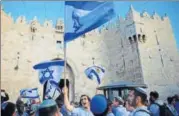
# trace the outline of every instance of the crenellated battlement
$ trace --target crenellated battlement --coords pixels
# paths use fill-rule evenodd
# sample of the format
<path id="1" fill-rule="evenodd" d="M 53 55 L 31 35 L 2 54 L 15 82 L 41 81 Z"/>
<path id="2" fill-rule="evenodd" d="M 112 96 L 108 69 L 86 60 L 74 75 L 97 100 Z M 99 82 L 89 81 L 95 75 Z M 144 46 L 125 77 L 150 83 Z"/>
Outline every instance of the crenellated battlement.
<path id="1" fill-rule="evenodd" d="M 125 18 L 123 17 L 119 17 L 119 15 L 117 20 L 110 21 L 108 24 L 104 25 L 106 26 L 101 27 L 100 32 L 99 32 L 97 28 L 95 31 L 90 32 L 90 34 L 85 34 L 87 35 L 91 35 L 92 33 L 96 33 L 100 34 L 109 29 L 114 28 L 118 28 L 121 26 L 119 25 L 129 24 L 131 22 L 141 22 L 141 23 L 149 20 L 154 21 L 159 21 L 163 22 L 170 19 L 168 17 L 166 14 L 162 17 L 160 17 L 155 11 L 152 16 L 147 13 L 145 9 L 142 13 L 136 11 L 133 7 L 132 5 L 131 5 L 128 12 L 127 13 Z M 15 25 L 23 24 L 26 25 L 31 28 L 30 30 L 35 32 L 37 30 L 39 31 L 45 29 L 50 30 L 48 29 L 55 30 L 56 33 L 63 33 L 64 31 L 64 21 L 60 18 L 55 22 L 54 22 L 51 20 L 45 20 L 42 25 L 38 20 L 38 17 L 36 16 L 31 20 L 30 21 L 26 20 L 26 17 L 21 15 L 15 20 L 17 21 L 13 21 L 14 20 L 10 12 L 7 16 L 7 12 L 6 14 L 1 6 L 1 12 L 3 12 L 2 15 L 6 15 L 4 16 L 8 18 L 13 20 L 12 21 L 12 23 Z M 168 21 L 167 22 L 168 24 Z M 54 24 L 56 25 L 53 25 Z"/>

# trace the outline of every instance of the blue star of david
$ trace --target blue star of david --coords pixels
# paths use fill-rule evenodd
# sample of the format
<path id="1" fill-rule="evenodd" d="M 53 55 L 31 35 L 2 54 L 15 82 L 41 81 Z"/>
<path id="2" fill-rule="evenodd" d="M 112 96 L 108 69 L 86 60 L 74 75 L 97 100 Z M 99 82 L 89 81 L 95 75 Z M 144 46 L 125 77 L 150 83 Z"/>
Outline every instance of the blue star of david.
<path id="1" fill-rule="evenodd" d="M 41 72 L 42 74 L 42 80 L 47 79 L 51 79 L 49 78 L 53 79 L 53 75 L 52 75 L 54 71 L 53 70 L 49 70 L 49 68 L 45 69 L 47 70 Z"/>

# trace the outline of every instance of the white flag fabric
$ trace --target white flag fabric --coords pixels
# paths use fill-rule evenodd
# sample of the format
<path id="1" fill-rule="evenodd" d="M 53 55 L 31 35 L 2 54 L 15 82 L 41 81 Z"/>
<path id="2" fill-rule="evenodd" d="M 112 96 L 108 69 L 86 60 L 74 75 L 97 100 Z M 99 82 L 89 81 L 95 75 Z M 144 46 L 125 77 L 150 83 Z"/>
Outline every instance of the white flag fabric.
<path id="1" fill-rule="evenodd" d="M 44 84 L 47 80 L 52 79 L 58 83 L 59 81 L 60 83 L 60 79 L 61 79 L 64 66 L 64 60 L 53 60 L 55 61 L 50 61 L 42 62 L 38 64 L 36 64 L 33 68 L 39 71 L 39 80 L 41 84 Z"/>
<path id="2" fill-rule="evenodd" d="M 52 99 L 56 100 L 56 99 L 61 93 L 61 91 L 59 87 L 58 83 L 57 83 L 52 79 L 51 79 L 47 81 L 47 84 L 45 92 L 45 99 Z"/>
<path id="3" fill-rule="evenodd" d="M 20 90 L 20 96 L 23 98 L 39 98 L 38 88 L 34 88 L 32 89 L 24 89 Z"/>
<path id="4" fill-rule="evenodd" d="M 85 72 L 86 76 L 90 79 L 92 80 L 96 80 L 98 83 L 99 84 L 100 84 L 104 75 L 105 71 L 106 70 L 102 67 L 98 66 L 93 66 L 88 68 L 85 70 Z"/>

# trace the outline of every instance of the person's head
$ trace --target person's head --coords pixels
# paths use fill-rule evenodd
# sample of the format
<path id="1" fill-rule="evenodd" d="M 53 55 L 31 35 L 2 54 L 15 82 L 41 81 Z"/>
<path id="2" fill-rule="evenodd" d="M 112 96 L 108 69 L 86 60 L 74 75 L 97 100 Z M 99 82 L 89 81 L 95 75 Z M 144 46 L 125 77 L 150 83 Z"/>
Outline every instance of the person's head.
<path id="1" fill-rule="evenodd" d="M 19 98 L 16 102 L 17 111 L 19 114 L 23 114 L 25 106 L 22 100 Z"/>
<path id="2" fill-rule="evenodd" d="M 128 101 L 129 105 L 134 106 L 132 107 L 136 107 L 144 105 L 146 100 L 147 100 L 147 95 L 146 91 L 142 88 L 135 88 L 135 89 L 130 91 L 128 97 Z"/>
<path id="3" fill-rule="evenodd" d="M 179 101 L 179 94 L 176 94 L 175 97 L 176 101 Z"/>
<path id="4" fill-rule="evenodd" d="M 4 89 L 1 89 L 1 103 L 5 102 L 9 100 L 9 96 L 8 95 Z"/>
<path id="5" fill-rule="evenodd" d="M 16 107 L 14 103 L 10 102 L 5 102 L 1 104 L 1 115 L 4 116 L 15 116 L 15 111 Z"/>
<path id="6" fill-rule="evenodd" d="M 159 98 L 159 95 L 157 91 L 151 91 L 150 94 L 150 102 L 152 103 L 157 99 Z"/>
<path id="7" fill-rule="evenodd" d="M 129 104 L 129 100 L 128 99 L 125 103 L 125 106 L 126 110 L 132 112 L 134 109 L 134 107 Z"/>
<path id="8" fill-rule="evenodd" d="M 117 96 L 118 97 L 114 97 L 113 101 L 113 105 L 116 107 L 120 105 L 123 105 L 124 103 L 124 101 L 121 97 Z"/>
<path id="9" fill-rule="evenodd" d="M 80 100 L 80 106 L 81 106 L 86 109 L 90 107 L 90 102 L 91 100 L 89 96 L 85 95 L 81 95 Z"/>
<path id="10" fill-rule="evenodd" d="M 64 103 L 64 95 L 62 94 L 60 94 L 55 101 L 56 101 L 57 105 L 59 109 L 60 110 Z"/>
<path id="11" fill-rule="evenodd" d="M 60 114 L 58 108 L 58 107 L 55 101 L 51 99 L 47 99 L 49 100 L 44 100 L 40 105 L 38 111 L 39 116 L 60 116 Z"/>
<path id="12" fill-rule="evenodd" d="M 174 105 L 176 101 L 175 97 L 168 97 L 167 100 L 168 104 L 173 105 Z"/>

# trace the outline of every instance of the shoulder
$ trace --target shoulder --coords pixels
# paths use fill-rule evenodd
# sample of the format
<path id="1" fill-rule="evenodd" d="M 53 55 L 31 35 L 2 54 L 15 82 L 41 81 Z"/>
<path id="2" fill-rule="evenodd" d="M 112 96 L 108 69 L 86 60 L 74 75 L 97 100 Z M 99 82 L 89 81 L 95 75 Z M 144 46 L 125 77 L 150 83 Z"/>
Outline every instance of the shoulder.
<path id="1" fill-rule="evenodd" d="M 137 108 L 134 112 L 133 115 L 136 116 L 150 116 L 151 114 L 149 110 L 148 111 L 146 107 L 139 107 L 141 108 Z"/>
<path id="2" fill-rule="evenodd" d="M 115 109 L 118 110 L 123 110 L 126 109 L 122 106 L 119 106 Z"/>
<path id="3" fill-rule="evenodd" d="M 82 110 L 79 106 L 78 108 L 73 108 L 72 113 L 77 113 L 81 111 Z"/>
<path id="4" fill-rule="evenodd" d="M 111 112 L 112 113 L 108 113 L 107 116 L 113 116 L 115 115 Z"/>
<path id="5" fill-rule="evenodd" d="M 155 103 L 151 104 L 149 108 L 152 109 L 154 109 L 159 108 L 159 104 Z"/>
<path id="6" fill-rule="evenodd" d="M 150 116 L 150 115 L 149 111 L 148 113 L 144 111 L 136 111 L 136 113 L 135 111 L 133 115 L 136 116 Z"/>

